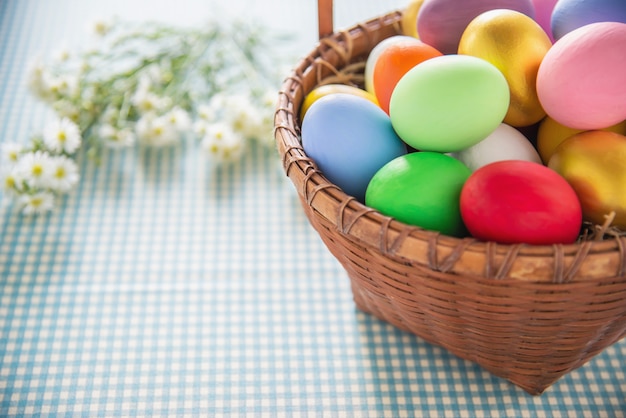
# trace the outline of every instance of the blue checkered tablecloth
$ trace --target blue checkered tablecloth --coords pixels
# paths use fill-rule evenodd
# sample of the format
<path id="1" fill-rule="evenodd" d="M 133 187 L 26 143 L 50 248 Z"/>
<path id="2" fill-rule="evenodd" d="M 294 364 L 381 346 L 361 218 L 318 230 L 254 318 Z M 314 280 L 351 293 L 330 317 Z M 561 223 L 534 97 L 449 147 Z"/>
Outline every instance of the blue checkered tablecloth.
<path id="1" fill-rule="evenodd" d="M 239 164 L 212 172 L 192 145 L 187 143 L 163 150 L 134 149 L 104 152 L 100 166 L 79 159 L 82 179 L 76 191 L 66 197 L 54 213 L 38 217 L 21 217 L 0 196 L 0 417 L 37 416 L 108 416 L 406 417 L 410 416 L 489 417 L 624 417 L 626 409 L 626 339 L 609 348 L 581 368 L 565 376 L 537 398 L 473 365 L 355 309 L 347 276 L 310 227 L 273 150 L 252 146 Z M 32 99 L 25 88 L 25 71 L 32 56 L 64 44 L 81 46 L 85 23 L 95 18 L 116 15 L 131 19 L 158 19 L 191 24 L 216 15 L 220 1 L 164 1 L 0 0 L 0 141 L 24 140 L 45 121 L 46 110 Z M 315 2 L 229 0 L 228 13 L 263 20 L 293 34 L 293 50 L 305 55 L 315 42 L 317 28 Z M 405 1 L 343 1 L 336 1 L 336 26 L 346 26 L 404 5 Z"/>

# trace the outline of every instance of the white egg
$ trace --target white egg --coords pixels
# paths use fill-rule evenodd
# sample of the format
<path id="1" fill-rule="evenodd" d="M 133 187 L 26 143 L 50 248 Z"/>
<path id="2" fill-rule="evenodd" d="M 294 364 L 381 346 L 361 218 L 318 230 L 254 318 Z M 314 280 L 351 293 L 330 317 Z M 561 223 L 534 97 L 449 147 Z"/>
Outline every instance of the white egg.
<path id="1" fill-rule="evenodd" d="M 493 162 L 505 160 L 522 160 L 534 162 L 542 164 L 540 156 L 529 140 L 520 132 L 509 125 L 502 123 L 487 137 L 478 143 L 470 147 L 460 151 L 448 154 L 462 162 L 469 168 L 474 171 L 483 166 Z"/>

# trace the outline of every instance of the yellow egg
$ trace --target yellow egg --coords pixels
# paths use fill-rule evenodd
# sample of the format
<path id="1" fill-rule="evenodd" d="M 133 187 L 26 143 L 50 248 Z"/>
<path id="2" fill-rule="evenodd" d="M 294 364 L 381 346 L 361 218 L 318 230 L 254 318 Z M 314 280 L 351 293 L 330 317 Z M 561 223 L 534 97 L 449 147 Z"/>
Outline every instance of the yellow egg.
<path id="1" fill-rule="evenodd" d="M 350 94 L 362 97 L 378 105 L 377 98 L 371 93 L 362 89 L 353 86 L 341 84 L 328 84 L 319 86 L 312 90 L 304 99 L 300 112 L 300 119 L 302 120 L 310 106 L 318 99 L 327 95 L 337 93 L 343 93 Z"/>
<path id="2" fill-rule="evenodd" d="M 459 44 L 458 53 L 475 56 L 486 60 L 496 66 L 504 75 L 509 85 L 511 100 L 504 122 L 515 127 L 522 127 L 531 125 L 538 122 L 546 115 L 538 99 L 536 88 L 536 79 L 540 63 L 552 44 L 547 34 L 533 19 L 519 12 L 505 9 L 496 9 L 482 13 L 470 22 L 463 34 Z"/>
<path id="3" fill-rule="evenodd" d="M 412 0 L 403 11 L 401 22 L 401 29 L 403 34 L 411 37 L 419 38 L 417 27 L 417 17 L 424 0 Z"/>
<path id="4" fill-rule="evenodd" d="M 570 137 L 561 143 L 556 149 L 549 161 L 548 166 L 565 178 L 575 191 L 581 203 L 584 219 L 599 224 L 604 224 L 605 216 L 615 211 L 615 218 L 612 225 L 621 228 L 626 228 L 626 194 L 623 189 L 626 182 L 626 136 L 612 132 L 595 130 L 583 132 Z"/>
<path id="5" fill-rule="evenodd" d="M 542 160 L 546 165 L 557 146 L 566 139 L 578 133 L 584 132 L 586 130 L 577 129 L 568 127 L 561 124 L 550 117 L 546 116 L 539 125 L 537 136 L 537 149 Z M 620 123 L 601 130 L 603 130 L 626 135 L 626 120 Z"/>

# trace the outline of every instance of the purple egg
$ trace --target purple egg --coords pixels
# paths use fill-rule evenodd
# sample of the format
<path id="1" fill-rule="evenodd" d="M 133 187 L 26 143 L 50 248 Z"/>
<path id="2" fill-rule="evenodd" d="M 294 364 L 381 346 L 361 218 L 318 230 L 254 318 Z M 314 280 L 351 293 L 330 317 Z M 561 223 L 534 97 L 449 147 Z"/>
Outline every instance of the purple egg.
<path id="1" fill-rule="evenodd" d="M 425 0 L 419 12 L 417 24 L 419 38 L 445 54 L 453 54 L 457 53 L 459 41 L 467 25 L 476 17 L 482 13 L 494 9 L 510 9 L 524 14 L 534 19 L 535 11 L 532 0 L 468 0 L 461 2 L 457 0 Z"/>
<path id="2" fill-rule="evenodd" d="M 626 23 L 626 0 L 559 0 L 555 6 L 551 18 L 551 26 L 554 39 L 557 40 L 573 30 L 591 23 L 602 22 L 615 22 Z"/>
<path id="3" fill-rule="evenodd" d="M 535 19 L 537 23 L 541 26 L 549 37 L 554 43 L 551 27 L 551 18 L 553 11 L 554 7 L 558 0 L 533 0 L 533 4 L 535 9 Z"/>

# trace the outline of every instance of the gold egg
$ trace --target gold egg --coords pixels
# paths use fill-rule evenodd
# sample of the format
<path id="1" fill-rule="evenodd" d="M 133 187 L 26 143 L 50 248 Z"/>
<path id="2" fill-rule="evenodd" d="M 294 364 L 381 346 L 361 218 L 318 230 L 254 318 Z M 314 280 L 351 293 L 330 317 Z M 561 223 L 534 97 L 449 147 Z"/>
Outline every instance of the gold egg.
<path id="1" fill-rule="evenodd" d="M 575 191 L 580 201 L 585 220 L 598 224 L 603 224 L 607 215 L 615 211 L 615 218 L 612 225 L 624 229 L 626 228 L 626 136 L 607 131 L 594 130 L 576 134 L 563 141 L 556 149 L 549 161 L 548 166 L 565 178 Z"/>
<path id="2" fill-rule="evenodd" d="M 303 102 L 300 112 L 301 121 L 312 104 L 319 99 L 324 96 L 337 93 L 352 94 L 366 99 L 377 105 L 378 105 L 378 100 L 373 94 L 365 90 L 353 86 L 341 84 L 328 84 L 324 85 L 320 85 L 307 94 Z"/>
<path id="3" fill-rule="evenodd" d="M 517 11 L 502 9 L 496 9 L 482 13 L 470 22 L 463 34 L 459 44 L 458 53 L 482 58 L 496 66 L 504 75 L 509 85 L 511 99 L 509 108 L 503 122 L 516 127 L 528 126 L 539 122 L 546 114 L 539 101 L 536 89 L 536 80 L 539 66 L 545 55 L 552 45 L 551 40 L 541 27 L 531 18 Z"/>
<path id="4" fill-rule="evenodd" d="M 411 0 L 410 2 L 403 11 L 401 22 L 401 30 L 404 35 L 419 38 L 417 27 L 417 18 L 422 5 L 425 0 Z"/>
<path id="5" fill-rule="evenodd" d="M 557 146 L 566 139 L 578 133 L 586 131 L 565 126 L 556 121 L 548 115 L 540 122 L 537 134 L 537 149 L 544 164 L 547 164 Z M 620 123 L 601 130 L 609 131 L 621 134 L 626 136 L 626 120 Z"/>

